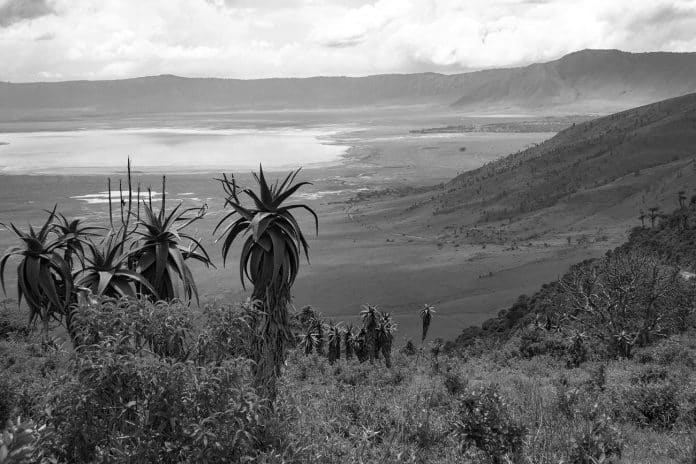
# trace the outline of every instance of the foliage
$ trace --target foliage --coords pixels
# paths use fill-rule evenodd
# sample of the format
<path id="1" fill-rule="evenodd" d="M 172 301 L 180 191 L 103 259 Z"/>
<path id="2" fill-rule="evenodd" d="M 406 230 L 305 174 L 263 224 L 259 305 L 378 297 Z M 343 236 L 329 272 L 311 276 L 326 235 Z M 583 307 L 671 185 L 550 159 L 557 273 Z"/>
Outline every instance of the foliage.
<path id="1" fill-rule="evenodd" d="M 61 462 L 127 461 L 134 462 L 231 462 L 253 454 L 261 433 L 263 404 L 244 379 L 244 366 L 235 360 L 227 361 L 219 366 L 212 365 L 198 366 L 194 364 L 149 357 L 133 349 L 127 339 L 109 337 L 96 345 L 80 350 L 75 361 L 75 376 L 64 379 L 48 400 L 49 407 L 43 420 L 48 425 L 39 442 L 42 457 L 56 459 Z"/>
<path id="2" fill-rule="evenodd" d="M 39 317 L 44 322 L 44 330 L 48 331 L 48 322 L 51 317 L 58 319 L 67 312 L 70 302 L 70 296 L 72 292 L 72 279 L 71 270 L 68 264 L 59 253 L 65 246 L 71 235 L 51 238 L 52 229 L 51 222 L 55 216 L 55 208 L 51 212 L 41 228 L 35 230 L 31 225 L 28 232 L 21 231 L 12 223 L 10 227 L 22 242 L 23 246 L 10 248 L 0 259 L 0 280 L 5 294 L 4 270 L 8 259 L 13 256 L 21 258 L 17 271 L 17 292 L 20 305 L 23 298 L 27 301 L 30 311 L 30 322 Z"/>
<path id="3" fill-rule="evenodd" d="M 183 229 L 203 216 L 205 210 L 201 208 L 193 208 L 181 209 L 181 203 L 177 206 L 167 215 L 163 206 L 156 215 L 148 204 L 144 204 L 144 215 L 137 224 L 141 227 L 133 232 L 140 237 L 129 254 L 136 264 L 136 271 L 147 279 L 154 290 L 151 294 L 157 298 L 169 301 L 179 297 L 177 282 L 181 282 L 184 297 L 189 300 L 195 297 L 198 302 L 198 291 L 191 271 L 185 261 L 189 259 L 193 259 L 201 262 L 207 266 L 211 264 L 210 258 L 201 243 L 191 235 L 184 233 Z M 180 243 L 183 238 L 190 241 L 189 247 L 184 247 Z M 186 216 L 193 211 L 198 213 L 194 216 Z"/>
<path id="4" fill-rule="evenodd" d="M 16 394 L 6 378 L 0 378 L 0 424 L 5 424 L 11 417 L 16 399 Z"/>
<path id="5" fill-rule="evenodd" d="M 433 314 L 436 312 L 434 305 L 424 304 L 420 311 L 420 313 L 422 324 L 421 343 L 425 342 L 430 325 Z"/>
<path id="6" fill-rule="evenodd" d="M 104 296 L 114 298 L 128 297 L 137 298 L 138 288 L 144 289 L 150 295 L 158 295 L 155 290 L 144 276 L 128 268 L 129 254 L 123 251 L 124 241 L 119 239 L 115 234 L 110 234 L 104 238 L 101 248 L 92 242 L 87 242 L 87 248 L 90 252 L 84 259 L 84 266 L 77 276 L 76 285 L 81 288 L 87 289 L 96 297 Z"/>
<path id="7" fill-rule="evenodd" d="M 127 298 L 115 299 L 104 298 L 94 303 L 79 305 L 74 312 L 74 339 L 77 347 L 85 347 L 102 343 L 109 338 L 117 339 L 137 350 L 147 349 L 158 356 L 183 361 L 188 360 L 193 348 L 193 342 L 191 334 L 192 325 L 190 317 L 190 309 L 181 303 L 152 303 L 147 300 Z"/>
<path id="8" fill-rule="evenodd" d="M 253 328 L 254 308 L 248 303 L 238 305 L 226 306 L 205 305 L 202 312 L 204 326 L 200 331 L 195 343 L 196 358 L 198 363 L 212 363 L 219 366 L 228 358 L 241 358 L 252 359 L 251 350 L 255 343 L 256 333 Z"/>
<path id="9" fill-rule="evenodd" d="M 16 422 L 12 421 L 8 421 L 8 427 L 4 430 L 0 436 L 0 464 L 29 464 L 34 462 L 33 455 L 35 452 L 35 441 L 37 432 L 35 424 L 29 421 L 23 423 L 18 419 Z"/>
<path id="10" fill-rule="evenodd" d="M 462 379 L 457 373 L 453 372 L 445 372 L 443 383 L 448 393 L 453 396 L 457 396 L 466 389 L 467 383 L 466 379 Z"/>
<path id="11" fill-rule="evenodd" d="M 376 356 L 379 352 L 378 347 L 378 323 L 380 314 L 377 306 L 367 304 L 362 306 L 361 316 L 363 321 L 363 327 L 365 335 L 365 348 L 367 353 L 367 357 L 372 364 Z"/>
<path id="12" fill-rule="evenodd" d="M 287 307 L 290 297 L 290 291 L 299 271 L 300 253 L 302 248 L 308 260 L 308 244 L 300 227 L 292 213 L 293 209 L 304 209 L 314 217 L 316 230 L 318 234 L 318 218 L 311 208 L 303 204 L 283 205 L 295 192 L 308 182 L 293 183 L 300 170 L 289 173 L 281 183 L 269 184 L 260 165 L 259 174 L 252 174 L 258 185 L 259 194 L 248 188 L 241 191 L 254 202 L 254 207 L 248 208 L 242 205 L 237 194 L 238 188 L 234 176 L 219 179 L 226 194 L 225 207 L 230 206 L 234 210 L 225 215 L 216 226 L 214 233 L 236 214 L 238 218 L 230 222 L 222 231 L 222 256 L 225 263 L 233 242 L 244 233 L 249 234 L 242 247 L 239 267 L 240 277 L 243 286 L 246 278 L 253 284 L 252 301 L 258 305 L 259 317 L 255 328 L 258 334 L 253 351 L 254 370 L 257 386 L 263 390 L 265 395 L 272 400 L 276 393 L 276 380 L 284 363 L 288 341 L 292 339 L 288 317 Z"/>
<path id="13" fill-rule="evenodd" d="M 84 263 L 85 253 L 85 246 L 89 245 L 88 238 L 99 235 L 94 232 L 98 230 L 103 230 L 103 228 L 85 225 L 83 219 L 69 219 L 61 213 L 57 213 L 55 217 L 59 220 L 51 225 L 54 233 L 55 232 L 59 239 L 63 240 L 65 244 L 64 251 L 64 260 L 72 270 L 76 268 L 75 257 L 80 263 Z"/>
<path id="14" fill-rule="evenodd" d="M 266 404 L 256 394 L 250 383 L 248 363 L 238 356 L 246 351 L 242 345 L 245 325 L 241 309 L 205 309 L 197 338 L 194 333 L 193 312 L 188 306 L 178 303 L 151 302 L 124 298 L 120 300 L 103 299 L 96 304 L 80 306 L 75 313 L 76 339 L 80 341 L 73 358 L 71 371 L 54 384 L 41 420 L 47 426 L 39 440 L 40 457 L 65 462 L 107 462 L 128 460 L 132 462 L 230 462 L 254 455 L 262 433 Z"/>
<path id="15" fill-rule="evenodd" d="M 239 217 L 222 229 L 223 248 L 222 253 L 225 262 L 233 241 L 243 233 L 252 232 L 243 244 L 239 268 L 241 281 L 244 286 L 245 276 L 254 286 L 256 296 L 261 297 L 266 288 L 273 285 L 292 286 L 299 269 L 300 249 L 303 249 L 308 259 L 308 245 L 303 233 L 291 211 L 299 208 L 307 210 L 314 216 L 316 229 L 318 233 L 318 219 L 315 212 L 305 204 L 283 205 L 294 193 L 309 182 L 293 183 L 300 170 L 290 173 L 280 185 L 276 184 L 270 185 L 266 180 L 261 166 L 259 174 L 253 173 L 259 188 L 259 195 L 249 188 L 241 190 L 254 202 L 255 208 L 247 208 L 242 205 L 237 194 L 238 187 L 233 175 L 229 178 L 225 175 L 220 180 L 227 197 L 224 205 L 232 207 L 233 211 L 223 216 L 215 229 L 214 233 L 237 213 Z"/>
<path id="16" fill-rule="evenodd" d="M 626 413 L 629 418 L 641 425 L 654 427 L 664 429 L 671 429 L 679 418 L 680 408 L 678 396 L 678 388 L 673 382 L 652 382 L 642 383 L 630 386 L 624 394 L 628 409 Z"/>
<path id="17" fill-rule="evenodd" d="M 607 415 L 602 414 L 597 416 L 590 424 L 589 429 L 581 432 L 574 438 L 570 453 L 569 463 L 574 464 L 593 464 L 600 463 L 611 464 L 620 462 L 624 445 L 622 438 L 620 433 Z"/>
<path id="18" fill-rule="evenodd" d="M 562 303 L 571 318 L 583 327 L 587 327 L 592 335 L 605 344 L 609 351 L 625 357 L 631 357 L 634 346 L 645 346 L 674 327 L 675 315 L 685 306 L 691 306 L 692 285 L 680 277 L 677 269 L 664 266 L 653 256 L 635 253 L 613 253 L 596 265 L 576 268 L 560 282 L 563 289 L 561 296 Z"/>
<path id="19" fill-rule="evenodd" d="M 498 387 L 494 385 L 490 385 L 481 389 L 469 393 L 460 399 L 457 412 L 458 416 L 454 426 L 454 433 L 459 438 L 461 446 L 465 450 L 473 446 L 484 452 L 490 461 L 495 464 L 503 463 L 508 458 L 515 460 L 520 457 L 523 450 L 526 429 L 512 418 L 507 406 L 499 394 Z"/>

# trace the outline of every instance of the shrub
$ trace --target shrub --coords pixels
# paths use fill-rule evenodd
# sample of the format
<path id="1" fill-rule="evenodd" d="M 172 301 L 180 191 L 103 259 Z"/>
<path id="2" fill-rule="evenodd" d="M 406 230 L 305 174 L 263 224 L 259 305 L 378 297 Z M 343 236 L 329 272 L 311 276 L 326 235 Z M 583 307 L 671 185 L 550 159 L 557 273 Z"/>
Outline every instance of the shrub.
<path id="1" fill-rule="evenodd" d="M 567 418 L 571 419 L 575 416 L 578 403 L 580 399 L 580 390 L 577 388 L 570 387 L 566 377 L 562 376 L 558 381 L 556 387 L 556 409 Z"/>
<path id="2" fill-rule="evenodd" d="M 453 396 L 457 395 L 465 389 L 467 385 L 467 381 L 462 379 L 459 375 L 453 372 L 448 371 L 444 375 L 444 379 L 443 383 L 448 393 Z"/>
<path id="3" fill-rule="evenodd" d="M 560 358 L 565 356 L 567 348 L 562 338 L 557 334 L 538 328 L 524 329 L 521 334 L 519 350 L 521 357 L 529 359 L 536 356 L 547 355 Z"/>
<path id="4" fill-rule="evenodd" d="M 0 378 L 0 428 L 11 418 L 15 406 L 16 398 L 14 390 L 7 380 L 8 379 Z"/>
<path id="5" fill-rule="evenodd" d="M 592 391 L 604 391 L 606 384 L 606 364 L 602 364 L 595 365 L 589 372 L 590 376 L 587 383 L 588 389 Z"/>
<path id="6" fill-rule="evenodd" d="M 640 383 L 652 383 L 664 381 L 666 380 L 668 374 L 666 369 L 650 366 L 642 370 L 632 377 L 632 381 Z"/>
<path id="7" fill-rule="evenodd" d="M 593 420 L 588 430 L 581 432 L 574 437 L 569 454 L 569 464 L 592 464 L 601 463 L 608 464 L 617 463 L 620 461 L 624 444 L 619 431 L 612 423 L 610 419 L 607 415 L 601 415 Z"/>
<path id="8" fill-rule="evenodd" d="M 508 408 L 499 393 L 497 385 L 490 385 L 479 390 L 467 394 L 460 399 L 458 406 L 457 416 L 454 426 L 454 434 L 458 438 L 463 451 L 467 450 L 474 446 L 486 454 L 489 460 L 495 464 L 503 463 L 507 459 L 518 459 L 522 454 L 526 429 L 512 418 Z"/>
<path id="9" fill-rule="evenodd" d="M 60 462 L 124 461 L 137 462 L 231 462 L 253 454 L 261 431 L 265 407 L 248 383 L 244 364 L 234 360 L 215 365 L 197 366 L 191 362 L 164 360 L 133 349 L 127 337 L 115 338 L 109 337 L 98 344 L 79 350 L 74 361 L 74 375 L 66 377 L 55 387 L 56 391 L 48 398 L 48 407 L 42 419 L 47 426 L 39 441 L 40 458 L 56 459 Z"/>
<path id="10" fill-rule="evenodd" d="M 679 417 L 679 401 L 677 397 L 678 388 L 671 382 L 664 382 L 662 383 L 645 383 L 633 386 L 626 391 L 625 395 L 628 406 L 628 418 L 642 425 L 648 425 L 663 429 L 671 429 Z"/>
<path id="11" fill-rule="evenodd" d="M 657 345 L 643 348 L 637 354 L 637 361 L 645 364 L 650 363 L 654 363 L 662 365 L 667 365 L 678 364 L 691 368 L 696 367 L 696 358 L 686 345 L 682 338 L 675 336 L 668 339 Z"/>
<path id="12" fill-rule="evenodd" d="M 585 345 L 583 338 L 581 334 L 576 334 L 573 338 L 570 347 L 568 347 L 566 355 L 566 368 L 576 368 L 586 361 L 588 356 L 588 351 Z"/>
<path id="13" fill-rule="evenodd" d="M 407 356 L 412 356 L 416 354 L 416 349 L 411 339 L 410 341 L 410 338 L 402 348 L 400 352 Z"/>
<path id="14" fill-rule="evenodd" d="M 0 464 L 29 464 L 35 462 L 33 456 L 35 451 L 36 435 L 36 428 L 34 424 L 30 422 L 23 423 L 19 421 L 15 422 L 8 422 L 8 426 L 0 435 Z"/>
<path id="15" fill-rule="evenodd" d="M 136 350 L 146 347 L 156 355 L 182 361 L 188 358 L 191 348 L 191 333 L 192 325 L 190 308 L 180 302 L 160 302 L 155 304 L 143 299 L 124 298 L 120 299 L 104 298 L 94 304 L 84 304 L 77 307 L 72 315 L 72 328 L 76 347 L 99 344 L 105 339 L 112 337 L 119 339 Z"/>

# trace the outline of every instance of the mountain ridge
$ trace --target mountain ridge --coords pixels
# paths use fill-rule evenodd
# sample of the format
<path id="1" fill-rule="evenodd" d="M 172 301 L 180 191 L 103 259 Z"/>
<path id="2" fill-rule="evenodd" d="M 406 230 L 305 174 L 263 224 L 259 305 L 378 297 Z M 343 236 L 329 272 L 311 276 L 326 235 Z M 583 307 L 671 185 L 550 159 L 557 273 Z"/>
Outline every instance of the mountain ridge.
<path id="1" fill-rule="evenodd" d="M 71 112 L 82 115 L 237 110 L 326 109 L 410 105 L 433 105 L 457 111 L 478 108 L 510 107 L 535 109 L 582 105 L 589 110 L 608 111 L 627 108 L 696 91 L 696 53 L 651 52 L 647 53 L 631 53 L 614 50 L 582 50 L 545 63 L 537 63 L 522 67 L 490 69 L 450 75 L 430 72 L 411 74 L 386 74 L 358 77 L 336 76 L 318 76 L 306 78 L 271 78 L 247 80 L 212 78 L 188 78 L 168 74 L 116 80 L 15 83 L 0 83 L 0 105 L 5 117 Z"/>

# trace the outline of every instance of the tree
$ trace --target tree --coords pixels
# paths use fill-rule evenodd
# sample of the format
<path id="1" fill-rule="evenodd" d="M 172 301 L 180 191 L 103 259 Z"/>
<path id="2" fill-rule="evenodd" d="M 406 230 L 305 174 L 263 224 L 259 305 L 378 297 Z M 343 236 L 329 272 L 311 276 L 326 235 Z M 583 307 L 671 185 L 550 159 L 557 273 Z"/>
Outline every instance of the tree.
<path id="1" fill-rule="evenodd" d="M 241 282 L 244 288 L 245 278 L 253 284 L 252 299 L 261 311 L 257 329 L 258 334 L 253 351 L 255 380 L 260 392 L 273 401 L 276 395 L 276 380 L 285 361 L 287 342 L 290 338 L 287 307 L 291 296 L 291 289 L 299 270 L 301 248 L 309 261 L 307 242 L 300 227 L 292 213 L 293 209 L 304 209 L 314 217 L 316 234 L 318 231 L 318 219 L 316 213 L 305 204 L 283 205 L 294 193 L 309 182 L 294 183 L 300 169 L 289 173 L 281 183 L 268 184 L 261 167 L 258 174 L 252 174 L 258 186 L 258 194 L 249 188 L 241 189 L 237 186 L 234 176 L 219 178 L 226 196 L 225 207 L 230 206 L 234 210 L 221 218 L 213 233 L 229 221 L 222 231 L 222 254 L 224 263 L 234 241 L 244 233 L 248 235 L 242 246 L 239 268 Z M 243 206 L 238 196 L 239 189 L 253 202 L 251 207 Z"/>
<path id="2" fill-rule="evenodd" d="M 423 343 L 425 340 L 431 323 L 432 315 L 436 312 L 434 306 L 428 304 L 424 304 L 423 308 L 421 308 L 420 313 L 422 324 L 422 333 L 421 342 Z"/>
<path id="3" fill-rule="evenodd" d="M 680 190 L 679 192 L 678 190 L 678 201 L 680 209 L 685 207 L 686 197 L 686 193 L 684 190 Z"/>
<path id="4" fill-rule="evenodd" d="M 384 313 L 380 319 L 378 330 L 379 346 L 387 368 L 391 368 L 391 353 L 393 341 L 393 334 L 396 330 L 396 323 L 392 321 L 390 313 Z"/>
<path id="5" fill-rule="evenodd" d="M 645 228 L 645 222 L 646 216 L 645 212 L 641 209 L 638 217 L 641 222 L 641 227 Z"/>
<path id="6" fill-rule="evenodd" d="M 662 265 L 654 256 L 639 252 L 615 252 L 603 260 L 576 267 L 560 281 L 562 293 L 559 305 L 569 309 L 568 317 L 582 327 L 586 327 L 591 335 L 603 342 L 611 352 L 624 357 L 631 357 L 634 346 L 644 346 L 652 342 L 658 336 L 672 329 L 678 324 L 679 316 L 688 305 L 690 311 L 693 290 L 687 288 L 690 284 L 680 277 L 678 268 Z"/>
<path id="7" fill-rule="evenodd" d="M 651 223 L 651 228 L 654 228 L 656 219 L 659 217 L 659 212 L 660 208 L 656 206 L 652 206 L 654 207 L 649 208 L 649 216 Z"/>
<path id="8" fill-rule="evenodd" d="M 340 359 L 341 333 L 340 324 L 334 324 L 332 321 L 328 327 L 328 359 L 330 364 L 333 364 L 336 360 Z"/>
<path id="9" fill-rule="evenodd" d="M 301 348 L 305 355 L 310 355 L 317 344 L 317 337 L 312 327 L 308 327 L 301 335 L 300 333 L 299 347 Z"/>
<path id="10" fill-rule="evenodd" d="M 345 354 L 346 359 L 352 359 L 354 352 L 355 337 L 353 333 L 353 328 L 350 324 L 343 333 L 344 338 L 344 342 Z"/>
<path id="11" fill-rule="evenodd" d="M 376 356 L 378 340 L 378 328 L 379 312 L 377 306 L 367 304 L 362 306 L 361 316 L 363 321 L 363 327 L 365 330 L 365 348 L 367 352 L 367 356 L 370 362 L 373 363 Z"/>

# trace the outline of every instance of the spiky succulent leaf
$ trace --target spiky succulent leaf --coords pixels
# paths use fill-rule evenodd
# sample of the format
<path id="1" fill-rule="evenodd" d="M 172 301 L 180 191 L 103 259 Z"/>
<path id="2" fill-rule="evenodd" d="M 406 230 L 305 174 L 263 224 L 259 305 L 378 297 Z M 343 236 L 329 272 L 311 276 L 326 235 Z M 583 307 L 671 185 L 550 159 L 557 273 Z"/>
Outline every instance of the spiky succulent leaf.
<path id="1" fill-rule="evenodd" d="M 258 174 L 254 173 L 253 176 L 258 186 L 258 194 L 249 188 L 240 190 L 254 203 L 254 208 L 244 208 L 237 196 L 237 186 L 233 176 L 228 177 L 224 175 L 220 180 L 227 195 L 225 205 L 229 205 L 235 210 L 224 216 L 215 227 L 216 231 L 222 228 L 221 237 L 223 262 L 225 262 L 233 243 L 241 236 L 246 237 L 242 246 L 240 261 L 240 280 L 244 287 L 247 279 L 256 289 L 278 284 L 292 286 L 299 271 L 300 250 L 303 250 L 308 260 L 308 244 L 299 225 L 291 212 L 292 209 L 301 208 L 310 212 L 315 220 L 315 229 L 318 233 L 318 218 L 312 209 L 302 204 L 282 206 L 283 202 L 288 199 L 300 188 L 310 183 L 304 182 L 293 184 L 299 170 L 289 173 L 280 185 L 277 181 L 270 186 L 261 167 Z M 239 215 L 237 219 L 227 224 L 233 218 L 235 213 Z"/>

